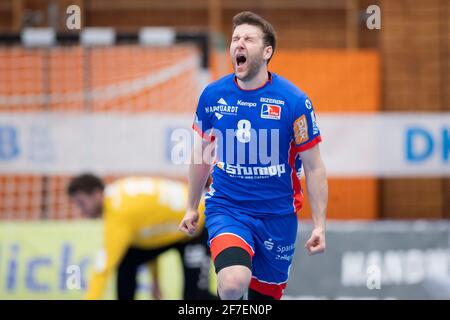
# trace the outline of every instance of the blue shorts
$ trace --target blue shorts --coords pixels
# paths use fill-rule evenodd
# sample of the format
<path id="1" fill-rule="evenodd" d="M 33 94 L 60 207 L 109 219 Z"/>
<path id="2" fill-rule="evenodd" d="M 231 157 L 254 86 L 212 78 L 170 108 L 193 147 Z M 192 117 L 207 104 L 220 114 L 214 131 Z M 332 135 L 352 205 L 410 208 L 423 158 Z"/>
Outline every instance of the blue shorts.
<path id="1" fill-rule="evenodd" d="M 271 217 L 258 218 L 241 212 L 234 208 L 228 208 L 216 206 L 207 206 L 205 213 L 206 218 L 205 223 L 209 236 L 208 243 L 210 247 L 213 260 L 220 252 L 229 247 L 239 246 L 246 250 L 252 257 L 252 277 L 250 288 L 262 294 L 271 296 L 276 299 L 280 299 L 286 286 L 290 268 L 294 254 L 298 223 L 297 217 L 295 213 L 288 215 L 278 215 Z"/>

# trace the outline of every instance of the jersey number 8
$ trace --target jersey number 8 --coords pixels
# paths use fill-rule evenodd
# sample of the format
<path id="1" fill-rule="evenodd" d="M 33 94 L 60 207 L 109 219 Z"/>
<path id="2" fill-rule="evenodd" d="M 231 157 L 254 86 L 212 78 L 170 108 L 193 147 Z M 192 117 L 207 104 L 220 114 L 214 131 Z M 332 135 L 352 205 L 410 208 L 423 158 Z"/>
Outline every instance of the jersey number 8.
<path id="1" fill-rule="evenodd" d="M 243 143 L 247 143 L 250 142 L 251 138 L 251 122 L 248 120 L 242 119 L 244 120 L 240 120 L 237 125 L 238 130 L 236 132 L 236 136 L 239 142 Z"/>

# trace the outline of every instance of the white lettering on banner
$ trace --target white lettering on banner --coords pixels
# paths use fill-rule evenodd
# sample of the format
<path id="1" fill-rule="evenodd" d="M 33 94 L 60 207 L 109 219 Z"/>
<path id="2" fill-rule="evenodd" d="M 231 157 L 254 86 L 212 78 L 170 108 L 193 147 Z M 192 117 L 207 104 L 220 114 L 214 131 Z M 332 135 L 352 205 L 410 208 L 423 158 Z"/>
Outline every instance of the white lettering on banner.
<path id="1" fill-rule="evenodd" d="M 367 116 L 361 114 L 335 115 L 322 114 L 318 115 L 321 125 L 321 134 L 323 141 L 320 146 L 322 155 L 328 172 L 333 176 L 349 177 L 356 176 L 398 177 L 419 176 L 450 176 L 450 113 L 430 114 L 394 113 L 380 113 L 375 115 Z"/>
<path id="2" fill-rule="evenodd" d="M 435 277 L 445 279 L 450 277 L 450 249 L 429 249 L 425 250 L 413 249 L 408 250 L 389 250 L 384 252 L 380 251 L 363 252 L 359 251 L 354 252 L 350 251 L 344 253 L 341 262 L 341 284 L 348 287 L 357 286 L 366 286 L 368 283 L 368 274 L 373 275 L 373 270 L 379 270 L 381 277 L 381 285 L 400 285 L 405 284 L 410 285 L 419 283 L 430 277 Z"/>
<path id="3" fill-rule="evenodd" d="M 163 174 L 175 177 L 185 176 L 188 169 L 193 133 L 191 129 L 193 115 L 147 113 L 137 115 L 107 114 L 45 113 L 5 113 L 0 118 L 0 173 L 41 174 L 72 174 L 87 170 L 102 174 L 145 172 L 149 174 Z M 427 113 L 418 115 L 411 113 L 381 113 L 373 115 L 359 114 L 315 114 L 319 121 L 323 143 L 319 146 L 330 177 L 372 176 L 377 177 L 429 176 L 450 177 L 450 113 Z M 246 145 L 250 147 L 255 142 L 270 139 L 257 131 Z M 238 107 L 218 105 L 218 109 L 224 108 L 234 114 Z M 261 102 L 275 104 L 274 99 L 261 98 Z M 230 132 L 236 140 L 236 127 Z M 267 157 L 272 154 L 271 150 L 266 150 Z M 259 139 L 253 139 L 257 134 Z"/>
<path id="4" fill-rule="evenodd" d="M 82 272 L 80 266 L 76 265 L 71 265 L 67 267 L 66 272 L 67 275 L 66 284 L 67 289 L 72 290 L 81 290 L 81 282 Z"/>
<path id="5" fill-rule="evenodd" d="M 367 278 L 366 285 L 369 290 L 377 289 L 381 289 L 381 272 L 379 267 L 375 265 L 372 265 L 367 268 Z"/>

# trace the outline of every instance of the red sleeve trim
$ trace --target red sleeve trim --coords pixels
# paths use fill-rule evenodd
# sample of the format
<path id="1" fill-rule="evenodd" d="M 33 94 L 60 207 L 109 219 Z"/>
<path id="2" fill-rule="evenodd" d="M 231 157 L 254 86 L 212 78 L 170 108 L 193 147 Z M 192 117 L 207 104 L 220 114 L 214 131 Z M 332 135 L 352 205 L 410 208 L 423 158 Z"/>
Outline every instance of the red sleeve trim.
<path id="1" fill-rule="evenodd" d="M 312 140 L 307 143 L 300 146 L 296 147 L 297 152 L 302 152 L 307 150 L 313 147 L 317 144 L 322 141 L 321 136 L 319 135 Z"/>
<path id="2" fill-rule="evenodd" d="M 192 127 L 202 138 L 203 139 L 207 141 L 214 141 L 215 136 L 205 135 L 199 127 L 194 123 L 193 123 Z"/>

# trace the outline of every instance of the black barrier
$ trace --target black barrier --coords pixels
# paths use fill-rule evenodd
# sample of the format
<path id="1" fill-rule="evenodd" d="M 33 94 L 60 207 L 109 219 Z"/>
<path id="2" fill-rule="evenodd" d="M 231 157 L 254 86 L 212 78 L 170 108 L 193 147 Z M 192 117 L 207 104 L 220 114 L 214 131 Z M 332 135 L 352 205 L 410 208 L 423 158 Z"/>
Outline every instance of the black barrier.
<path id="1" fill-rule="evenodd" d="M 25 315 L 29 312 L 34 316 L 39 314 L 48 318 L 56 318 L 60 319 L 66 317 L 79 319 L 87 317 L 93 319 L 96 315 L 100 318 L 127 319 L 134 317 L 153 319 L 179 319 L 196 320 L 219 319 L 300 319 L 308 317 L 325 317 L 329 311 L 333 316 L 341 315 L 347 319 L 359 319 L 367 317 L 376 318 L 385 318 L 388 314 L 393 317 L 393 312 L 397 311 L 404 318 L 410 315 L 423 316 L 429 316 L 429 309 L 437 313 L 441 308 L 443 313 L 448 309 L 448 301 L 318 301 L 294 301 L 253 302 L 195 301 L 184 302 L 180 301 L 63 301 L 0 301 L 0 307 L 4 313 L 10 312 L 16 316 Z M 191 310 L 190 314 L 183 313 L 186 308 Z M 253 310 L 261 309 L 259 311 L 248 311 Z"/>
<path id="2" fill-rule="evenodd" d="M 450 223 L 446 221 L 429 222 L 425 221 L 406 222 L 398 221 L 384 221 L 380 222 L 329 222 L 326 235 L 326 252 L 316 256 L 309 256 L 303 247 L 310 234 L 311 224 L 300 224 L 295 253 L 289 279 L 284 298 L 289 299 L 450 299 Z M 283 251 L 275 245 L 273 249 Z"/>

